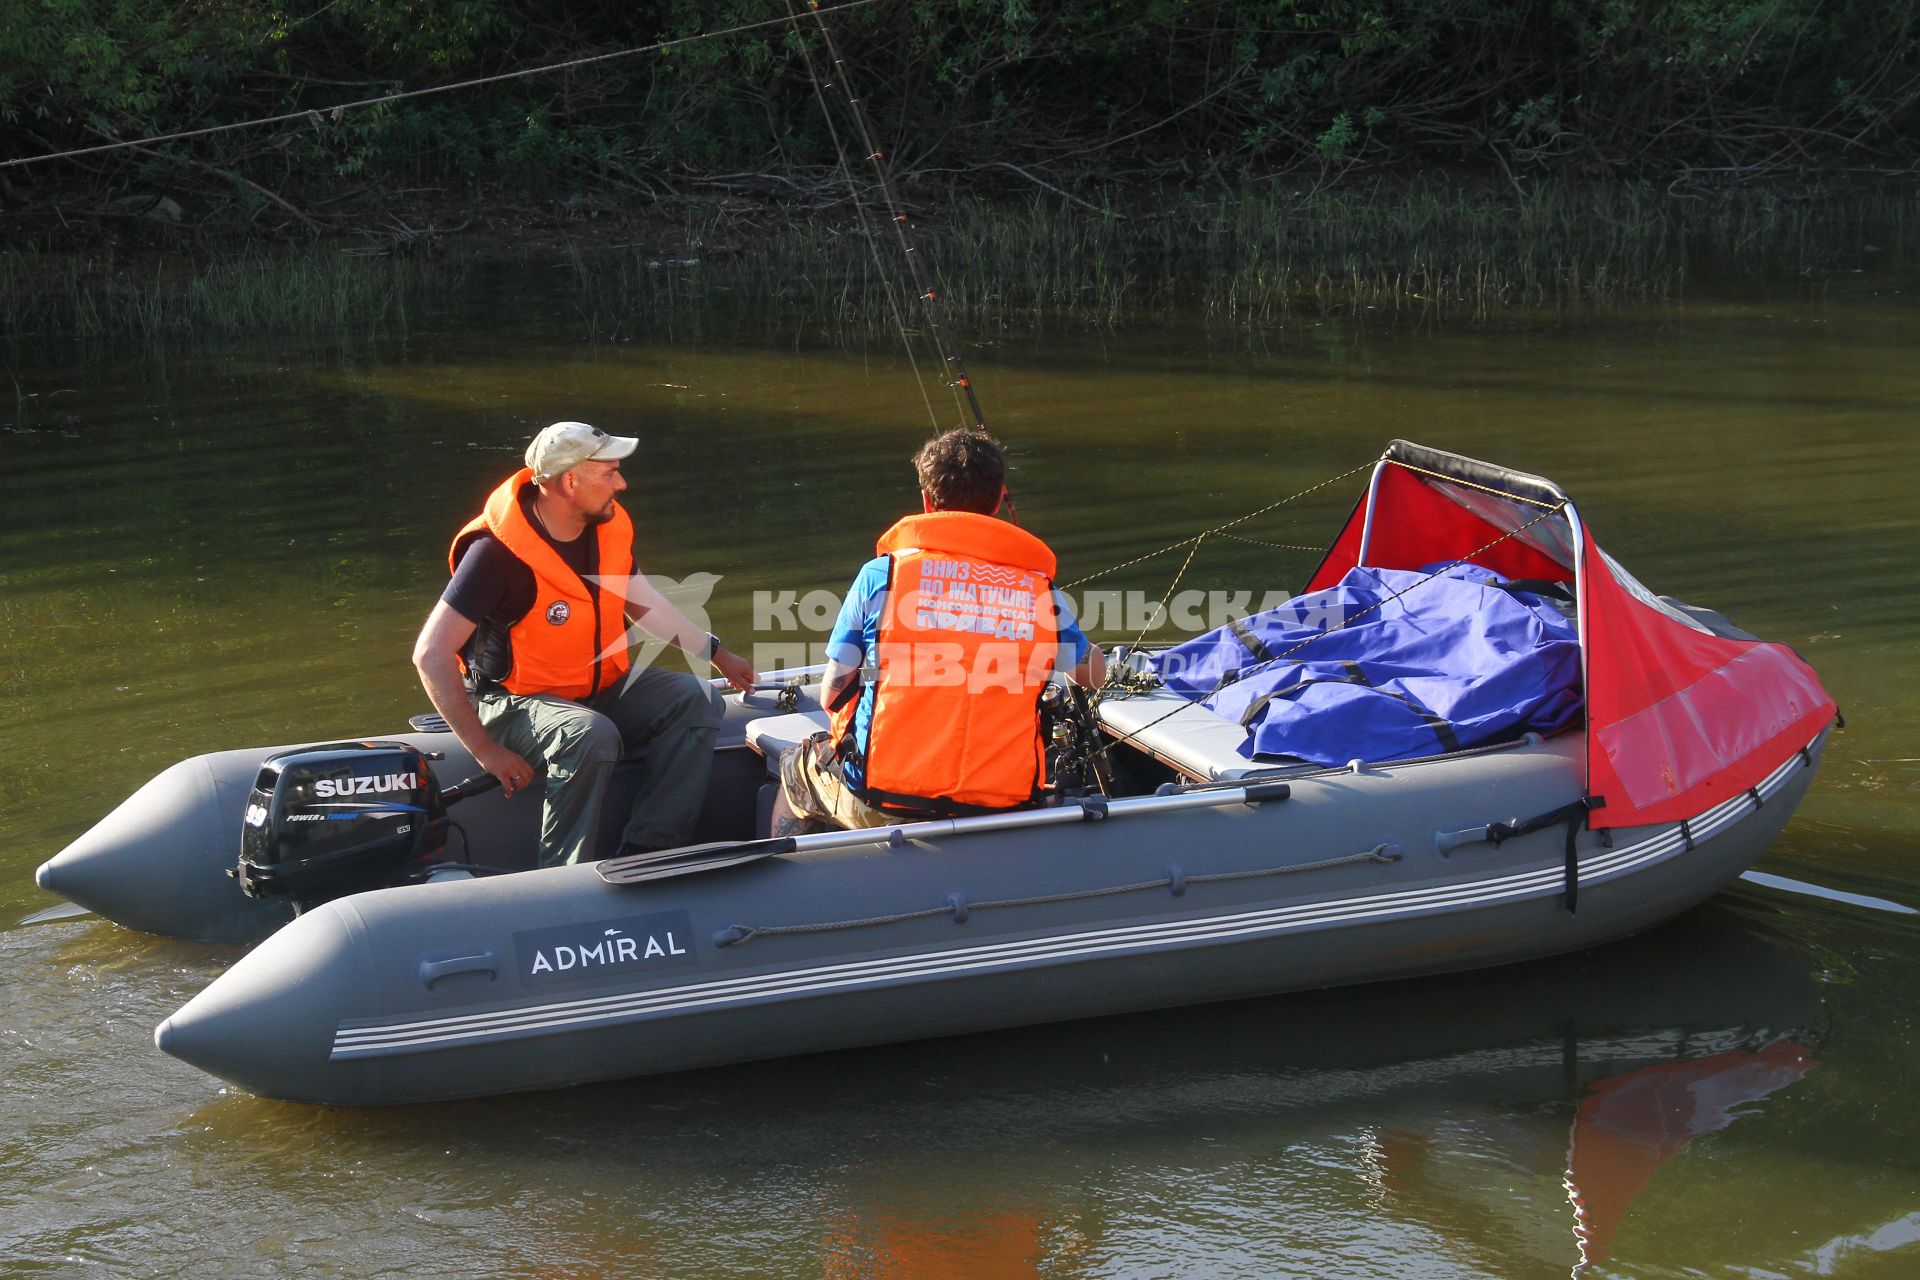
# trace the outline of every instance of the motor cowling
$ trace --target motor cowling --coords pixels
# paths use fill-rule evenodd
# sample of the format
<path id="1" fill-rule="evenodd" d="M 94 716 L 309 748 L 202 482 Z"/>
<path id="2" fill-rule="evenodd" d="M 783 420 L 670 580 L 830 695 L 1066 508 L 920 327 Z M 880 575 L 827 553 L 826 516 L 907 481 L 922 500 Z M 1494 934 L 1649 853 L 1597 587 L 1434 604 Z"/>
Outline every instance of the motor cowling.
<path id="1" fill-rule="evenodd" d="M 428 865 L 443 858 L 447 827 L 445 798 L 421 750 L 389 740 L 333 743 L 274 754 L 263 762 L 246 807 L 236 879 L 251 898 L 289 898 L 297 913 L 342 895 L 422 880 Z"/>

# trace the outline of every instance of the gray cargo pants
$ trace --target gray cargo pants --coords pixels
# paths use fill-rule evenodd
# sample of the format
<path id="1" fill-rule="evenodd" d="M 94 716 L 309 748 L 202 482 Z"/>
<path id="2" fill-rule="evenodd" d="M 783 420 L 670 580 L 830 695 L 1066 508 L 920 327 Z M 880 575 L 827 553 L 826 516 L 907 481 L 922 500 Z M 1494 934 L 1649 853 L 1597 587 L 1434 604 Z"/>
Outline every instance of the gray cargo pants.
<path id="1" fill-rule="evenodd" d="M 646 768 L 621 842 L 658 849 L 689 843 L 705 797 L 722 707 L 719 691 L 690 673 L 649 667 L 634 670 L 610 688 L 580 702 L 551 695 L 515 695 L 493 688 L 476 697 L 477 716 L 496 740 L 545 773 L 540 865 L 548 866 L 611 855 L 615 850 L 594 848 L 604 794 L 615 763 L 628 751 L 647 750 Z"/>

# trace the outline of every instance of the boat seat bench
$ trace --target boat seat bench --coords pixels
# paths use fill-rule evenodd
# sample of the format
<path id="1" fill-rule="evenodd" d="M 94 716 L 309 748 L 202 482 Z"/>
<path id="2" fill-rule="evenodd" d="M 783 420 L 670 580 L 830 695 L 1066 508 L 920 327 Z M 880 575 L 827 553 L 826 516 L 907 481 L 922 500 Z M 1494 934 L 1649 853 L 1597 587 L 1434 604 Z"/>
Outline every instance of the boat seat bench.
<path id="1" fill-rule="evenodd" d="M 751 719 L 745 726 L 746 744 L 766 758 L 769 775 L 777 776 L 778 758 L 782 752 L 800 744 L 813 734 L 829 728 L 829 713 L 819 708 Z"/>
<path id="2" fill-rule="evenodd" d="M 1274 768 L 1273 764 L 1249 760 L 1238 752 L 1248 733 L 1240 724 L 1163 687 L 1152 691 L 1102 699 L 1094 714 L 1104 731 L 1167 765 L 1195 782 L 1219 782 Z"/>

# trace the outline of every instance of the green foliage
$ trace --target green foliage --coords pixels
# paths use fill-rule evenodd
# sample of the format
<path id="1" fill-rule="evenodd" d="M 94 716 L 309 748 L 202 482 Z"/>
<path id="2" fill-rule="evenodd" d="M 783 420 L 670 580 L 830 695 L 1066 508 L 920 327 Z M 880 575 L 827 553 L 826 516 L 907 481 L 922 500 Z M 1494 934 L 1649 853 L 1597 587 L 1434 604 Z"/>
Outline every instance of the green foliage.
<path id="1" fill-rule="evenodd" d="M 1346 153 L 1361 136 L 1349 113 L 1341 112 L 1334 119 L 1330 127 L 1317 138 L 1315 146 L 1324 159 L 1330 161 L 1336 160 Z"/>
<path id="2" fill-rule="evenodd" d="M 0 0 L 0 158 L 309 110 L 315 118 L 94 160 L 87 179 L 118 186 L 193 158 L 288 190 L 352 181 L 562 189 L 616 182 L 631 190 L 696 172 L 819 170 L 836 159 L 803 59 L 810 49 L 821 74 L 855 82 L 884 149 L 927 169 L 963 172 L 998 161 L 1045 167 L 1066 160 L 1093 175 L 1268 171 L 1288 164 L 1486 156 L 1489 145 L 1516 164 L 1566 162 L 1625 170 L 1850 163 L 1867 154 L 1905 163 L 1915 155 L 1920 35 L 1912 4 L 1866 0 L 1556 0 L 1532 6 L 1461 0 L 894 0 L 832 15 L 831 31 L 845 63 L 835 74 L 813 19 L 711 39 L 689 38 L 786 14 L 785 0 L 632 0 L 626 4 L 473 0 Z M 333 105 L 639 48 L 684 39 L 663 49 L 333 116 Z"/>

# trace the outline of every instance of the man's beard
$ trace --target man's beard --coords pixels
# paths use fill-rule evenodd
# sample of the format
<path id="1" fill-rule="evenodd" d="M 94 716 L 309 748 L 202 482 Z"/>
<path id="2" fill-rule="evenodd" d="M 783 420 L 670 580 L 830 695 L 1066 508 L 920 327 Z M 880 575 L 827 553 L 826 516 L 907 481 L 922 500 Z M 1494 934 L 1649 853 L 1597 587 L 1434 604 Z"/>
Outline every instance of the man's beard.
<path id="1" fill-rule="evenodd" d="M 613 501 L 609 500 L 608 504 L 602 509 L 596 512 L 586 513 L 584 522 L 589 526 L 593 526 L 606 523 L 612 520 L 614 513 L 615 505 Z"/>

